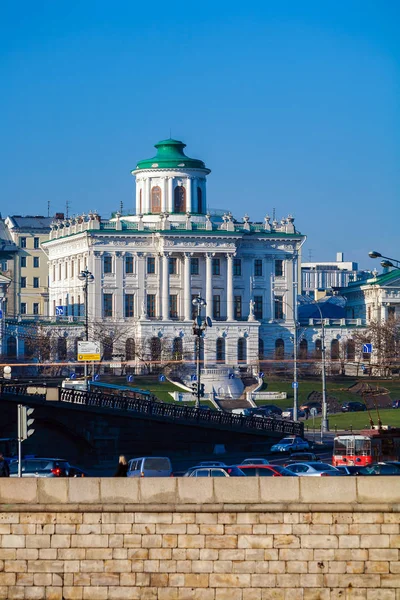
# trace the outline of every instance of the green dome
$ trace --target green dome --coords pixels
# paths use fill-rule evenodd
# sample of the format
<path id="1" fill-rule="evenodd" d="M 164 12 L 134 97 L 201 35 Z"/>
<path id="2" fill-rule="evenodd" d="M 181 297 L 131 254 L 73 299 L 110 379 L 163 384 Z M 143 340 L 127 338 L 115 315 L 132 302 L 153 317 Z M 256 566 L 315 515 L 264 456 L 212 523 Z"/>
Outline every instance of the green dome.
<path id="1" fill-rule="evenodd" d="M 193 159 L 186 156 L 183 150 L 186 146 L 182 141 L 172 139 L 168 139 L 158 142 L 155 146 L 157 153 L 155 157 L 149 159 L 145 159 L 138 162 L 135 170 L 146 169 L 157 169 L 179 168 L 179 167 L 201 169 L 210 172 L 205 166 L 204 162 L 198 159 Z"/>

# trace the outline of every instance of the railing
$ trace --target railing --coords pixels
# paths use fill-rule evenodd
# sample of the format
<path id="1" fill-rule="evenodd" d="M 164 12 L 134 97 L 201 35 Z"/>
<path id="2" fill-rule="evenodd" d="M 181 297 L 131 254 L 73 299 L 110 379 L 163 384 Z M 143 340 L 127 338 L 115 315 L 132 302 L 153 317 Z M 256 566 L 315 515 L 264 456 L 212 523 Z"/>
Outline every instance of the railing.
<path id="1" fill-rule="evenodd" d="M 304 427 L 302 423 L 269 417 L 265 418 L 249 417 L 216 411 L 207 411 L 195 408 L 159 402 L 152 396 L 150 400 L 142 394 L 134 392 L 128 392 L 129 396 L 105 394 L 97 392 L 87 392 L 60 388 L 59 401 L 89 407 L 126 411 L 144 415 L 148 418 L 163 418 L 189 424 L 195 423 L 220 428 L 229 428 L 239 432 L 269 433 L 273 432 L 288 435 L 293 434 L 302 436 L 304 432 Z M 5 385 L 2 390 L 4 395 L 27 396 L 27 386 Z M 35 399 L 45 399 L 44 395 L 34 395 Z"/>

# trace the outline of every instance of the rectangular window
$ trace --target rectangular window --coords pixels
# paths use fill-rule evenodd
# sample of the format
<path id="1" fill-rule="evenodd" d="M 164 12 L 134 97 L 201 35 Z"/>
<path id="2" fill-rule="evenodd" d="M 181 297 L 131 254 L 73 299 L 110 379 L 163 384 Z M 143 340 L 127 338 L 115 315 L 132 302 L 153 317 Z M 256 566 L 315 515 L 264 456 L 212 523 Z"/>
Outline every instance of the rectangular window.
<path id="1" fill-rule="evenodd" d="M 21 288 L 26 288 L 26 277 L 21 277 Z"/>
<path id="2" fill-rule="evenodd" d="M 220 275 L 220 259 L 218 258 L 213 258 L 212 261 L 212 275 Z"/>
<path id="3" fill-rule="evenodd" d="M 283 260 L 282 260 L 278 259 L 280 260 L 275 260 L 275 276 L 280 277 L 284 276 L 283 275 Z"/>
<path id="4" fill-rule="evenodd" d="M 155 318 L 156 316 L 156 295 L 154 294 L 147 294 L 147 314 L 149 318 Z"/>
<path id="5" fill-rule="evenodd" d="M 25 315 L 26 313 L 26 306 L 27 308 L 26 302 L 25 304 L 24 302 L 20 304 L 20 313 L 21 315 Z"/>
<path id="6" fill-rule="evenodd" d="M 112 273 L 112 256 L 108 255 L 104 256 L 104 273 Z"/>
<path id="7" fill-rule="evenodd" d="M 38 237 L 34 237 L 34 249 L 39 249 L 39 243 L 40 241 Z"/>
<path id="8" fill-rule="evenodd" d="M 125 270 L 126 274 L 133 274 L 133 256 L 126 256 L 125 261 Z"/>
<path id="9" fill-rule="evenodd" d="M 59 271 L 58 275 L 58 279 L 61 280 L 61 271 L 62 267 L 60 262 L 59 267 L 58 271 Z"/>
<path id="10" fill-rule="evenodd" d="M 33 280 L 33 287 L 35 288 L 39 288 L 39 279 L 38 277 L 34 277 Z"/>
<path id="11" fill-rule="evenodd" d="M 56 277 L 56 267 L 57 266 L 53 265 L 53 281 L 55 281 Z"/>
<path id="12" fill-rule="evenodd" d="M 172 294 L 171 296 L 170 294 L 170 318 L 174 319 L 178 318 L 178 308 L 177 310 L 178 302 L 178 297 L 176 294 Z"/>
<path id="13" fill-rule="evenodd" d="M 20 246 L 21 248 L 25 248 L 27 247 L 26 242 L 27 242 L 27 238 L 25 237 L 21 237 L 20 240 Z"/>
<path id="14" fill-rule="evenodd" d="M 174 275 L 177 274 L 177 259 L 175 258 L 169 258 L 169 273 L 170 275 Z"/>
<path id="15" fill-rule="evenodd" d="M 256 319 L 261 320 L 263 317 L 263 296 L 254 296 L 254 315 Z"/>
<path id="16" fill-rule="evenodd" d="M 125 294 L 125 317 L 128 318 L 134 317 L 134 295 L 132 294 Z"/>
<path id="17" fill-rule="evenodd" d="M 241 319 L 242 315 L 242 297 L 240 296 L 234 296 L 234 318 L 237 319 Z"/>
<path id="18" fill-rule="evenodd" d="M 220 318 L 221 314 L 220 313 L 220 305 L 221 307 L 220 299 L 220 295 L 214 295 L 213 298 L 213 318 L 215 319 Z"/>
<path id="19" fill-rule="evenodd" d="M 284 298 L 276 296 L 274 302 L 274 318 L 278 320 L 282 320 L 284 318 L 283 309 L 283 299 Z"/>
<path id="20" fill-rule="evenodd" d="M 71 262 L 71 278 L 75 277 L 74 276 L 74 266 L 75 262 L 73 259 Z"/>
<path id="21" fill-rule="evenodd" d="M 104 317 L 112 317 L 113 315 L 113 304 L 112 299 L 113 301 L 113 295 L 111 294 L 105 294 L 104 293 L 103 298 Z"/>
<path id="22" fill-rule="evenodd" d="M 191 275 L 199 275 L 199 258 L 191 258 Z"/>
<path id="23" fill-rule="evenodd" d="M 147 260 L 147 273 L 150 274 L 155 274 L 155 258 L 153 257 L 148 257 Z"/>
<path id="24" fill-rule="evenodd" d="M 69 263 L 65 262 L 64 271 L 64 275 L 65 279 L 68 279 L 68 264 Z"/>
<path id="25" fill-rule="evenodd" d="M 39 257 L 34 257 L 33 260 L 33 267 L 35 268 L 39 268 Z"/>
<path id="26" fill-rule="evenodd" d="M 233 261 L 233 275 L 236 276 L 241 276 L 242 274 L 242 266 L 241 259 L 237 258 L 236 257 Z"/>
<path id="27" fill-rule="evenodd" d="M 258 277 L 263 275 L 263 270 L 262 259 L 255 259 L 254 264 L 254 275 Z"/>
<path id="28" fill-rule="evenodd" d="M 26 257 L 24 255 L 22 258 L 21 256 L 21 260 L 20 262 L 21 268 L 25 268 L 27 265 Z"/>

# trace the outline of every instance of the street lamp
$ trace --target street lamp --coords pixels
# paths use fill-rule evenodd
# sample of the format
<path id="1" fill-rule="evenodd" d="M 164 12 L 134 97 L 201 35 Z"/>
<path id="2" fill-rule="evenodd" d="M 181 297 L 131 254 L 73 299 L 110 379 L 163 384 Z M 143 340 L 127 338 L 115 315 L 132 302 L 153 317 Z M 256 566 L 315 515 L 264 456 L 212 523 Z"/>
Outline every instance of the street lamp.
<path id="1" fill-rule="evenodd" d="M 193 333 L 196 337 L 196 375 L 197 385 L 194 389 L 196 396 L 196 408 L 200 408 L 200 397 L 202 396 L 201 379 L 200 359 L 201 345 L 201 339 L 207 326 L 211 327 L 212 323 L 210 318 L 202 319 L 201 314 L 202 307 L 206 307 L 206 301 L 199 295 L 192 300 L 193 306 L 197 307 L 197 315 L 193 324 Z"/>
<path id="2" fill-rule="evenodd" d="M 83 282 L 84 299 L 85 317 L 85 338 L 87 342 L 89 338 L 88 333 L 88 284 L 93 282 L 94 278 L 93 274 L 89 271 L 87 267 L 78 274 L 78 279 Z"/>
<path id="3" fill-rule="evenodd" d="M 382 268 L 383 267 L 392 267 L 399 268 L 400 264 L 400 260 L 399 260 L 389 257 L 382 255 L 380 252 L 376 251 L 371 251 L 368 253 L 369 257 L 374 259 L 376 258 L 380 258 L 385 259 L 381 261 Z M 395 265 L 390 261 L 392 261 L 398 264 L 396 265 Z"/>
<path id="4" fill-rule="evenodd" d="M 327 409 L 326 386 L 326 363 L 325 330 L 324 320 L 321 308 L 316 300 L 313 301 L 319 312 L 321 321 L 321 357 L 322 365 L 321 363 L 322 379 L 322 409 L 321 432 L 321 440 L 323 436 L 323 433 L 329 431 L 329 421 L 327 415 Z"/>

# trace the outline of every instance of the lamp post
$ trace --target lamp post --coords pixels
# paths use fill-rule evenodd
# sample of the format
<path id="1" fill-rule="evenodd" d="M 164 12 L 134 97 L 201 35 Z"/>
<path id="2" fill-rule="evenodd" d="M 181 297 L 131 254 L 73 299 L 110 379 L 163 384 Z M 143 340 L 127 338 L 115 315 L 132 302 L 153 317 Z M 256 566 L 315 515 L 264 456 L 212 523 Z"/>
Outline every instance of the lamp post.
<path id="1" fill-rule="evenodd" d="M 89 338 L 88 319 L 88 284 L 94 282 L 94 277 L 93 275 L 86 266 L 85 269 L 80 272 L 78 276 L 78 279 L 83 282 L 84 299 L 85 321 L 85 339 L 87 342 Z M 84 370 L 85 384 L 87 381 L 87 360 L 84 363 Z M 94 375 L 94 367 L 93 369 L 93 377 Z"/>
<path id="2" fill-rule="evenodd" d="M 202 307 L 206 305 L 206 301 L 199 296 L 193 299 L 192 303 L 197 309 L 197 315 L 193 324 L 193 333 L 196 337 L 196 384 L 193 388 L 193 392 L 196 396 L 196 408 L 200 408 L 200 399 L 203 395 L 201 383 L 200 352 L 201 354 L 201 339 L 207 326 L 211 327 L 212 323 L 210 318 L 202 319 L 201 314 Z"/>
<path id="3" fill-rule="evenodd" d="M 329 421 L 327 415 L 326 383 L 326 358 L 325 335 L 325 328 L 324 321 L 321 309 L 317 301 L 313 301 L 319 312 L 321 321 L 321 362 L 322 384 L 322 409 L 321 432 L 321 441 L 323 437 L 323 433 L 329 431 Z"/>
<path id="4" fill-rule="evenodd" d="M 371 251 L 368 253 L 369 257 L 374 259 L 377 258 L 382 258 L 381 265 L 383 267 L 389 267 L 400 268 L 400 260 L 388 257 L 381 254 L 380 252 L 376 251 Z M 392 261 L 398 264 L 394 265 L 391 261 Z"/>
<path id="5" fill-rule="evenodd" d="M 78 274 L 78 279 L 83 282 L 84 299 L 85 319 L 85 339 L 87 342 L 89 338 L 88 333 L 88 284 L 93 282 L 94 278 L 93 274 L 89 271 L 87 267 Z"/>

